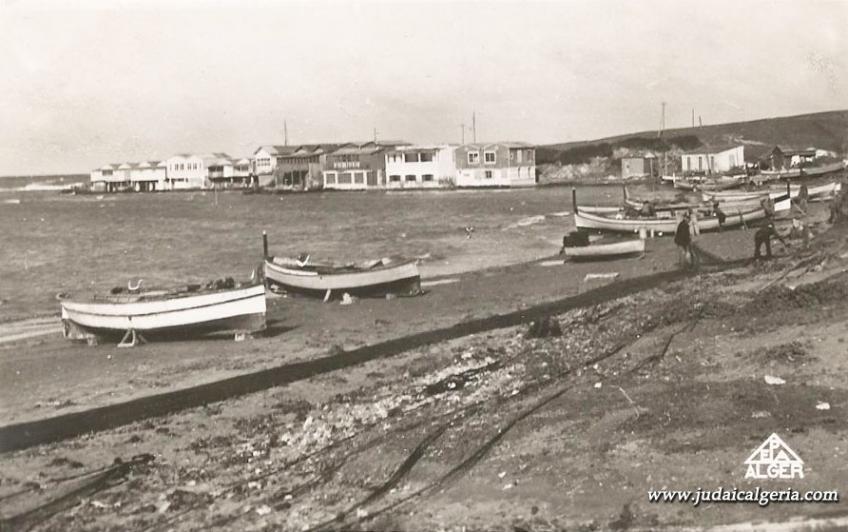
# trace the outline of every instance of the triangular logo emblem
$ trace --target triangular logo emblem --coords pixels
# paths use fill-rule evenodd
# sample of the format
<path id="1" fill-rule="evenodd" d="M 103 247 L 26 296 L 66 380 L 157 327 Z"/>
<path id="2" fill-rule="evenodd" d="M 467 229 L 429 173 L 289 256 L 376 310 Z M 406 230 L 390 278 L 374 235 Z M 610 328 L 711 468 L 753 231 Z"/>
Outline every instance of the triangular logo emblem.
<path id="1" fill-rule="evenodd" d="M 745 478 L 768 479 L 784 479 L 803 478 L 803 460 L 774 432 L 752 453 L 744 463 L 747 467 Z"/>

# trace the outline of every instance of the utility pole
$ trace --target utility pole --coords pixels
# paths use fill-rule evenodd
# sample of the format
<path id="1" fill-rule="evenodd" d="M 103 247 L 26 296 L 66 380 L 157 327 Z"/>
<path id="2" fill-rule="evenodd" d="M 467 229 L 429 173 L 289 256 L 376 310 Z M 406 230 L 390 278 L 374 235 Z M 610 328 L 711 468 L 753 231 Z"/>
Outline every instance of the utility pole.
<path id="1" fill-rule="evenodd" d="M 461 144 L 464 145 L 465 143 L 465 123 L 463 123 L 460 125 L 461 129 Z"/>
<path id="2" fill-rule="evenodd" d="M 698 117 L 699 127 L 702 127 L 703 125 L 701 116 L 699 115 Z"/>
<path id="3" fill-rule="evenodd" d="M 476 112 L 472 112 L 472 131 L 473 141 L 476 145 L 477 140 L 476 129 Z"/>
<path id="4" fill-rule="evenodd" d="M 373 140 L 376 144 L 377 140 L 377 131 L 376 126 L 373 130 Z"/>
<path id="5" fill-rule="evenodd" d="M 693 106 L 692 110 L 691 119 L 691 123 L 693 129 L 695 126 L 695 110 Z"/>
<path id="6" fill-rule="evenodd" d="M 661 118 L 660 129 L 658 133 L 658 138 L 662 139 L 665 127 L 665 115 L 666 103 L 664 100 L 661 104 Z M 660 173 L 660 178 L 665 175 L 667 163 L 666 159 L 667 151 L 663 146 L 663 158 L 662 167 Z"/>
<path id="7" fill-rule="evenodd" d="M 288 146 L 288 138 L 287 127 L 287 123 L 284 119 L 284 145 L 287 146 Z"/>

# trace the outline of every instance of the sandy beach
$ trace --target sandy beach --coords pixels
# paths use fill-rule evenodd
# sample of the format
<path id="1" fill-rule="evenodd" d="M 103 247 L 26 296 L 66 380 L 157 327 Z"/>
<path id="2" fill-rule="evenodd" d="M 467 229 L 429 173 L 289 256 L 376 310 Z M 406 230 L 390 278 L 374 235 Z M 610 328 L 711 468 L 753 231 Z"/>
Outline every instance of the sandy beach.
<path id="1" fill-rule="evenodd" d="M 423 346 L 242 397 L 144 421 L 67 442 L 6 454 L 1 490 L 9 497 L 3 515 L 15 514 L 72 487 L 73 481 L 52 480 L 110 464 L 114 457 L 151 453 L 152 463 L 135 465 L 124 482 L 85 498 L 87 503 L 42 522 L 48 527 L 191 529 L 195 526 L 300 529 L 322 528 L 431 530 L 450 525 L 475 530 L 509 527 L 555 529 L 675 528 L 680 526 L 746 522 L 761 516 L 755 504 L 694 511 L 691 506 L 648 504 L 647 489 L 743 485 L 741 463 L 777 418 L 811 470 L 806 480 L 792 486 L 831 489 L 845 484 L 845 428 L 839 420 L 846 403 L 844 348 L 848 255 L 842 233 L 832 231 L 817 238 L 814 250 L 784 255 L 774 261 L 718 270 L 558 314 L 563 337 L 528 338 L 526 325 L 503 328 Z M 593 265 L 544 266 L 540 262 L 467 274 L 419 299 L 358 301 L 355 307 L 298 303 L 301 321 L 292 329 L 251 344 L 208 341 L 204 358 L 185 359 L 191 344 L 169 344 L 166 351 L 186 364 L 152 372 L 163 388 L 187 383 L 167 376 L 204 372 L 229 360 L 229 372 L 318 355 L 329 343 L 344 349 L 392 336 L 403 323 L 407 332 L 573 294 L 586 288 L 564 282 L 599 268 Z M 41 404 L 39 413 L 20 402 L 3 414 L 18 419 L 96 404 L 113 384 L 156 365 L 164 347 L 152 345 L 130 352 L 106 348 L 71 350 L 47 343 L 39 347 L 51 363 L 63 356 L 111 370 L 96 381 L 80 383 L 74 404 Z M 629 276 L 675 264 L 669 240 L 656 239 L 645 259 L 605 263 L 602 268 Z M 750 232 L 702 235 L 700 245 L 725 257 L 734 246 L 740 259 L 750 250 Z M 830 519 L 838 505 L 772 507 L 767 519 L 777 522 L 802 513 L 809 519 Z M 41 385 L 58 390 L 63 377 L 78 378 L 70 364 Z M 274 300 L 270 315 L 290 318 L 288 300 Z M 37 497 L 14 496 L 34 482 L 40 486 Z M 764 382 L 765 374 L 783 380 L 779 387 Z M 128 392 L 114 387 L 110 401 Z"/>

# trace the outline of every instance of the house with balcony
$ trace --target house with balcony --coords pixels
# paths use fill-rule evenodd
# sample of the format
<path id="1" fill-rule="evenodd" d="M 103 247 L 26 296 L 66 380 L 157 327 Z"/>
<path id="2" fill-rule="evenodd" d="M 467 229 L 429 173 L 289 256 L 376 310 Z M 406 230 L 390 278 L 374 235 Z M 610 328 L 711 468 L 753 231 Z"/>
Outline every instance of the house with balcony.
<path id="1" fill-rule="evenodd" d="M 535 149 L 532 145 L 521 142 L 498 142 L 494 143 L 478 143 L 461 145 L 456 148 L 456 156 L 457 174 L 456 185 L 463 188 L 492 187 L 527 187 L 536 185 Z"/>
<path id="2" fill-rule="evenodd" d="M 129 179 L 125 180 L 123 172 L 119 172 L 120 163 L 113 163 L 104 165 L 91 171 L 91 188 L 96 191 L 111 192 L 127 188 L 130 186 Z"/>
<path id="3" fill-rule="evenodd" d="M 133 189 L 139 192 L 149 192 L 166 190 L 166 184 L 167 174 L 165 161 L 144 161 L 140 163 L 129 163 L 130 167 L 130 182 Z"/>
<path id="4" fill-rule="evenodd" d="M 456 185 L 457 175 L 456 155 L 457 145 L 411 145 L 398 147 L 385 152 L 385 173 L 387 177 L 386 189 L 418 189 L 451 188 Z"/>
<path id="5" fill-rule="evenodd" d="M 249 157 L 244 157 L 240 158 L 236 158 L 232 160 L 233 170 L 233 186 L 237 186 L 241 184 L 245 186 L 250 184 L 253 173 L 253 160 Z"/>
<path id="6" fill-rule="evenodd" d="M 208 154 L 178 154 L 166 159 L 166 175 L 168 186 L 173 190 L 210 188 L 213 183 L 213 179 L 224 179 L 226 174 L 231 175 L 232 169 L 231 158 L 225 153 L 220 152 Z M 230 169 L 224 169 L 227 165 Z"/>
<path id="7" fill-rule="evenodd" d="M 309 190 L 323 187 L 323 177 L 322 172 L 326 164 L 327 155 L 344 146 L 343 144 L 306 144 L 295 147 L 289 154 L 278 156 L 276 160 L 276 167 L 274 171 L 274 186 L 292 190 Z"/>
<path id="8" fill-rule="evenodd" d="M 252 162 L 250 158 L 232 158 L 223 153 L 218 153 L 206 158 L 205 162 L 207 169 L 207 176 L 211 186 L 218 188 L 242 188 L 251 184 L 252 174 Z"/>
<path id="9" fill-rule="evenodd" d="M 347 190 L 369 190 L 386 188 L 386 152 L 405 144 L 403 141 L 389 141 L 373 142 L 362 143 L 349 143 L 326 155 L 326 161 L 322 173 L 324 189 Z"/>

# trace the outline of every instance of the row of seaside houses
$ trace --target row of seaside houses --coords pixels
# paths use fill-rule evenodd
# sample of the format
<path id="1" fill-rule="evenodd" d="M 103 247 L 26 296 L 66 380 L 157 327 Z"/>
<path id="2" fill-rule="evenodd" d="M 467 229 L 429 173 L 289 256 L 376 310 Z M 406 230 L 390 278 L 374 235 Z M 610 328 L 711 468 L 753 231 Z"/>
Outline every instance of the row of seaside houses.
<path id="1" fill-rule="evenodd" d="M 521 142 L 504 142 L 463 144 L 415 145 L 402 141 L 388 140 L 334 144 L 307 144 L 295 146 L 266 145 L 258 147 L 250 158 L 234 158 L 225 153 L 195 154 L 178 154 L 162 161 L 108 164 L 91 171 L 92 189 L 106 191 L 132 190 L 143 192 L 186 189 L 225 188 L 254 185 L 294 190 L 328 189 L 345 190 L 416 189 L 466 187 L 519 187 L 534 186 L 537 182 L 534 146 Z"/>

